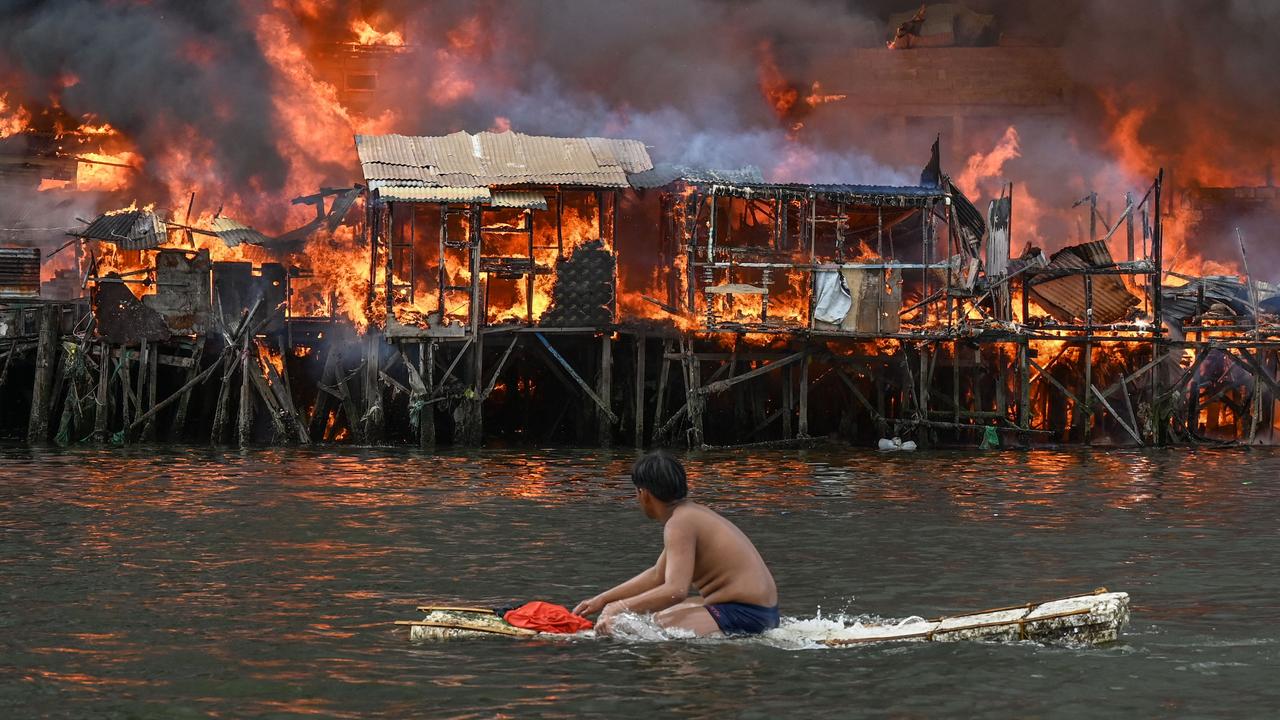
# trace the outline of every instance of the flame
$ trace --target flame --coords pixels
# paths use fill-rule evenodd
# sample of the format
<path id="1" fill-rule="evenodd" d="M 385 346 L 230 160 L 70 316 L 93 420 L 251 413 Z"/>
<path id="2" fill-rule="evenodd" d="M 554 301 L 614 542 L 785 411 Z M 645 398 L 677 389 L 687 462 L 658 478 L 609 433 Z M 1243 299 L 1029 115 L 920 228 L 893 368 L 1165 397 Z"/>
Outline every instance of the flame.
<path id="1" fill-rule="evenodd" d="M 377 30 L 365 19 L 357 19 L 352 22 L 350 28 L 356 39 L 356 43 L 362 45 L 380 45 L 400 47 L 406 45 L 401 32 L 395 30 L 383 32 Z"/>
<path id="2" fill-rule="evenodd" d="M 990 153 L 974 153 L 967 159 L 965 167 L 955 179 L 956 184 L 965 192 L 969 199 L 977 203 L 989 190 L 986 186 L 992 181 L 1003 179 L 1005 164 L 1011 160 L 1021 157 L 1020 140 L 1016 127 L 1009 126 Z"/>
<path id="3" fill-rule="evenodd" d="M 29 112 L 23 106 L 9 107 L 8 93 L 0 93 L 0 139 L 6 138 L 23 131 L 28 127 L 31 117 Z"/>
<path id="4" fill-rule="evenodd" d="M 129 186 L 133 179 L 133 170 L 140 162 L 140 158 L 136 153 L 129 151 L 122 151 L 114 154 L 87 152 L 79 155 L 75 183 L 77 189 L 89 191 L 114 191 L 123 189 Z"/>
<path id="5" fill-rule="evenodd" d="M 757 45 L 757 81 L 761 93 L 779 120 L 785 124 L 793 136 L 804 127 L 804 120 L 817 106 L 845 99 L 848 95 L 824 93 L 818 80 L 812 83 L 807 94 L 802 94 L 801 87 L 787 78 L 779 67 L 772 42 L 768 40 L 762 40 Z"/>

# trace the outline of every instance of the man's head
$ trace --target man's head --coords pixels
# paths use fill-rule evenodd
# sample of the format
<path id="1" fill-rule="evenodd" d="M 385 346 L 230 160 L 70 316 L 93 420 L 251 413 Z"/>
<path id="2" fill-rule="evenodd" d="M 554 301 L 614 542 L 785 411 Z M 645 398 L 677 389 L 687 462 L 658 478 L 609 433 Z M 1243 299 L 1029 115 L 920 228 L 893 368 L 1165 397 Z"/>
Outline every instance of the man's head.
<path id="1" fill-rule="evenodd" d="M 632 480 L 637 489 L 642 507 L 650 517 L 656 517 L 660 507 L 684 499 L 688 491 L 687 480 L 685 470 L 679 461 L 662 451 L 655 451 L 640 458 L 634 463 L 631 474 Z"/>

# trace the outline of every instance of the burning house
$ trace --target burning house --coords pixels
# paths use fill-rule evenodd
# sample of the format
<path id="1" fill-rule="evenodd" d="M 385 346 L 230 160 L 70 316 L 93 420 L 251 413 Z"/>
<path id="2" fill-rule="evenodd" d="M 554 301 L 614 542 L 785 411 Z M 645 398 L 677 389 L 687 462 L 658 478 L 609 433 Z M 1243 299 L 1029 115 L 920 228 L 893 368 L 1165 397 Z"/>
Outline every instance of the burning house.
<path id="1" fill-rule="evenodd" d="M 733 21 L 727 34 L 695 12 L 640 39 L 610 18 L 580 14 L 619 59 L 608 81 L 554 50 L 577 31 L 520 2 L 505 11 L 376 2 L 242 7 L 216 22 L 166 4 L 174 24 L 146 5 L 23 10 L 4 22 L 21 53 L 0 76 L 0 238 L 0 427 L 36 442 L 160 438 L 238 442 L 563 443 L 716 446 L 839 439 L 864 444 L 897 436 L 924 443 L 1165 442 L 1267 441 L 1276 428 L 1277 296 L 1269 238 L 1275 232 L 1275 188 L 1243 185 L 1236 169 L 1267 153 L 1233 118 L 1271 114 L 1187 112 L 1147 68 L 1121 87 L 1103 77 L 1092 54 L 1113 52 L 1140 14 L 1101 7 L 1030 9 L 1012 3 L 896 5 L 861 10 L 813 5 Z M 101 23 L 140 29 L 152 51 L 136 69 L 156 102 L 144 113 L 116 86 L 119 42 L 70 47 L 44 28 Z M 1225 108 L 1254 96 L 1231 76 L 1214 102 Z M 1196 56 L 1231 54 L 1234 43 L 1193 43 Z M 1184 187 L 1175 192 L 1159 170 L 1168 158 Z M 1067 19 L 1110 41 L 1080 42 Z M 924 174 L 915 153 L 937 141 Z"/>

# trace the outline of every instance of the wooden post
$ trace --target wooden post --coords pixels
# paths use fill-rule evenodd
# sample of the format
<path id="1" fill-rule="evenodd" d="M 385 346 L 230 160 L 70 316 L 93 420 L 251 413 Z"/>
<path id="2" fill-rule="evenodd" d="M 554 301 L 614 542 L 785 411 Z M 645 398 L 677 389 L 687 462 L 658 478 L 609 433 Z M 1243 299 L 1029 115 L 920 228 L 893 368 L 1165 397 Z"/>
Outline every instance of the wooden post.
<path id="1" fill-rule="evenodd" d="M 308 425 L 308 433 L 313 440 L 324 441 L 333 397 L 323 386 L 336 383 L 337 352 L 335 343 L 330 342 L 321 374 L 314 403 Z"/>
<path id="2" fill-rule="evenodd" d="M 1019 374 L 1019 386 L 1020 390 L 1019 403 L 1019 426 L 1024 432 L 1030 430 L 1031 419 L 1029 369 L 1029 340 L 1025 335 L 1019 338 L 1018 352 Z M 1029 435 L 1024 436 L 1024 442 L 1029 441 Z"/>
<path id="3" fill-rule="evenodd" d="M 252 438 L 253 403 L 251 389 L 252 382 L 249 370 L 251 333 L 245 333 L 243 337 L 240 358 L 241 380 L 239 399 L 237 427 L 237 445 L 243 449 L 250 445 Z"/>
<path id="4" fill-rule="evenodd" d="M 109 344 L 105 340 L 99 343 L 100 351 L 99 377 L 95 400 L 96 411 L 93 438 L 95 443 L 103 443 L 106 439 L 106 432 L 110 416 L 110 399 L 109 390 L 110 380 L 111 352 Z"/>
<path id="5" fill-rule="evenodd" d="M 686 405 L 691 425 L 690 447 L 699 448 L 705 444 L 703 417 L 704 398 L 698 392 L 700 385 L 701 377 L 700 368 L 694 351 L 691 339 L 682 339 L 682 364 L 684 372 L 686 391 Z"/>
<path id="6" fill-rule="evenodd" d="M 634 391 L 635 413 L 633 440 L 635 448 L 644 448 L 645 405 L 646 401 L 644 394 L 646 367 L 646 336 L 641 332 L 635 336 L 636 350 L 636 355 L 634 371 Z"/>
<path id="7" fill-rule="evenodd" d="M 435 356 L 436 344 L 435 339 L 425 343 L 419 343 L 419 374 L 424 384 L 425 392 L 424 402 L 431 400 L 434 395 Z M 419 444 L 421 448 L 427 449 L 435 447 L 436 437 L 435 418 L 433 405 L 427 403 L 420 412 L 419 423 Z"/>
<path id="8" fill-rule="evenodd" d="M 1126 224 L 1127 260 L 1131 262 L 1135 261 L 1135 230 L 1133 212 L 1134 212 L 1132 194 L 1127 191 L 1125 195 L 1126 207 L 1130 209 L 1127 211 L 1125 220 Z"/>
<path id="9" fill-rule="evenodd" d="M 188 411 L 191 388 L 183 392 L 178 404 L 172 429 L 170 435 L 170 440 L 179 440 L 184 433 Z M 192 358 L 192 364 L 188 370 L 186 380 L 188 384 L 200 371 L 200 366 L 206 343 L 206 337 L 202 334 L 195 337 Z"/>
<path id="10" fill-rule="evenodd" d="M 148 378 L 149 359 L 151 347 L 149 342 L 144 338 L 141 342 L 138 356 L 137 377 L 134 385 L 135 391 L 132 397 L 133 403 L 133 417 L 138 417 L 147 409 L 144 407 L 145 401 L 146 382 Z"/>
<path id="11" fill-rule="evenodd" d="M 1083 276 L 1085 301 L 1085 341 L 1082 352 L 1084 383 L 1082 417 L 1083 417 L 1082 436 L 1084 444 L 1090 444 L 1091 440 L 1092 422 L 1092 400 L 1093 394 L 1088 390 L 1092 385 L 1092 329 L 1094 312 L 1092 275 L 1087 273 Z M 1093 198 L 1096 205 L 1096 193 Z"/>
<path id="12" fill-rule="evenodd" d="M 155 407 L 158 376 L 158 361 L 160 348 L 158 344 L 149 348 L 146 371 L 147 375 L 147 387 L 145 405 L 147 412 Z M 143 429 L 142 436 L 145 441 L 155 441 L 155 426 L 154 419 L 148 420 Z"/>
<path id="13" fill-rule="evenodd" d="M 1162 211 L 1161 206 L 1164 171 L 1161 167 L 1155 180 L 1154 193 L 1154 222 L 1151 251 L 1154 271 L 1151 277 L 1152 331 L 1154 337 L 1153 348 L 1153 359 L 1161 357 L 1163 353 L 1162 313 L 1163 243 Z M 1161 394 L 1161 363 L 1154 363 L 1151 369 L 1150 384 L 1150 401 L 1152 429 L 1155 446 L 1163 446 L 1166 441 L 1168 422 L 1157 411 Z"/>
<path id="14" fill-rule="evenodd" d="M 798 438 L 807 438 L 809 434 L 809 388 L 810 366 L 811 359 L 806 345 L 804 357 L 800 364 Z"/>
<path id="15" fill-rule="evenodd" d="M 222 443 L 226 437 L 226 433 L 230 420 L 229 404 L 231 391 L 231 380 L 234 374 L 237 363 L 234 354 L 224 355 L 224 368 L 212 426 L 210 441 L 215 445 Z M 128 428 L 129 422 L 126 411 L 124 425 Z M 127 374 L 124 380 L 127 385 Z"/>
<path id="16" fill-rule="evenodd" d="M 123 427 L 128 427 L 131 423 L 134 415 L 133 404 L 131 400 L 132 394 L 131 368 L 128 348 L 122 345 L 120 351 L 120 375 L 121 401 L 123 421 Z"/>
<path id="17" fill-rule="evenodd" d="M 782 409 L 783 439 L 793 439 L 793 417 L 795 405 L 793 395 L 793 379 L 792 368 L 789 366 L 782 369 L 781 373 L 782 387 Z"/>
<path id="18" fill-rule="evenodd" d="M 672 341 L 664 339 L 660 359 L 659 377 L 655 395 L 654 426 L 649 442 L 654 445 L 658 444 L 661 440 L 657 435 L 664 420 L 665 409 L 666 403 L 667 387 L 669 379 L 671 361 L 667 359 L 667 355 L 673 351 Z"/>
<path id="19" fill-rule="evenodd" d="M 375 331 L 370 330 L 366 337 L 363 393 L 365 406 L 363 421 L 365 442 L 376 444 L 382 440 L 383 420 L 383 401 L 379 379 L 381 356 L 380 338 Z"/>
<path id="20" fill-rule="evenodd" d="M 605 407 L 612 407 L 611 400 L 612 374 L 612 333 L 606 331 L 601 337 L 600 371 L 597 380 L 597 393 Z M 601 409 L 597 409 L 598 442 L 601 447 L 609 447 L 612 443 L 612 426 L 609 418 Z"/>

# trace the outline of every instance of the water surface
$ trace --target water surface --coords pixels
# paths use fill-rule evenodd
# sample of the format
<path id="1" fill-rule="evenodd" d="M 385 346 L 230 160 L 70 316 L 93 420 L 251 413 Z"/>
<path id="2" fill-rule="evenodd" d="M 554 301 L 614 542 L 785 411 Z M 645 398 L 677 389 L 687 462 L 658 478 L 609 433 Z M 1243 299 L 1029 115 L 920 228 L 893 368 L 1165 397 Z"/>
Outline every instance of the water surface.
<path id="1" fill-rule="evenodd" d="M 661 542 L 661 528 L 638 513 L 625 473 L 634 455 L 627 451 L 495 451 L 440 455 L 357 449 L 231 451 L 166 448 L 48 451 L 6 448 L 0 459 L 0 715 L 93 717 L 418 716 L 678 717 L 881 716 L 904 717 L 1261 716 L 1280 708 L 1280 571 L 1277 567 L 1280 454 L 1267 450 L 944 452 L 886 455 L 860 451 L 705 454 L 687 458 L 696 496 L 737 522 L 757 543 L 779 582 L 783 614 L 794 618 L 928 615 L 1062 596 L 1103 586 L 1132 593 L 1133 621 L 1120 642 L 1104 648 L 1060 648 L 1028 644 L 898 644 L 840 649 L 794 649 L 763 642 L 483 641 L 413 644 L 391 624 L 425 600 L 493 604 L 539 598 L 571 605 L 651 564 Z"/>

